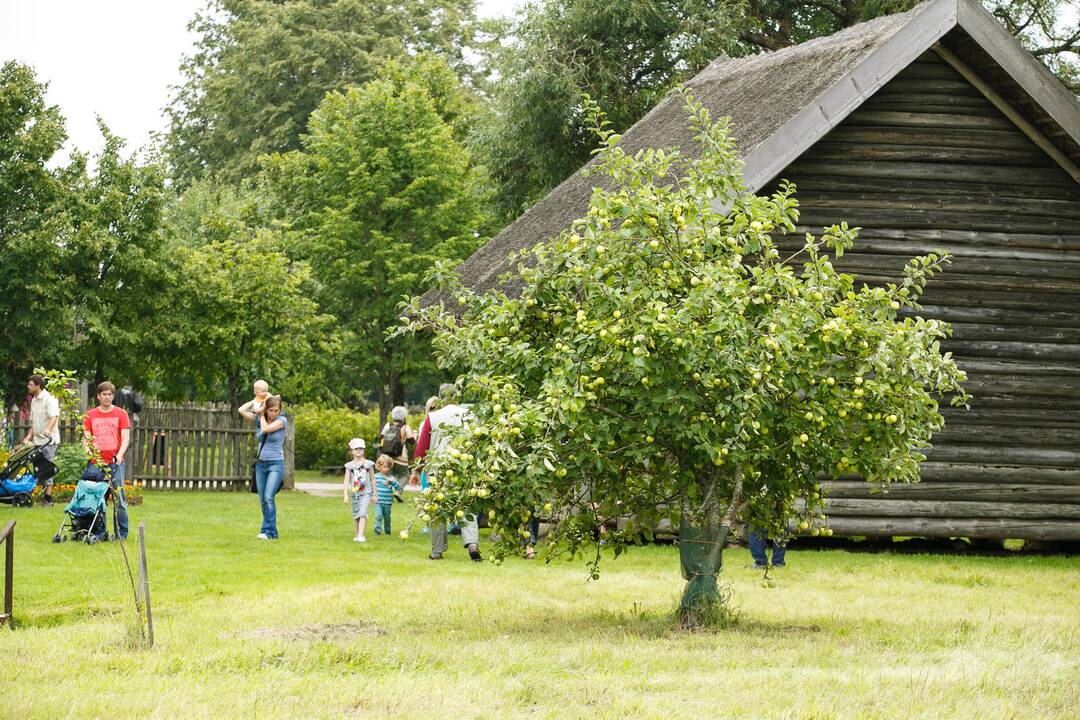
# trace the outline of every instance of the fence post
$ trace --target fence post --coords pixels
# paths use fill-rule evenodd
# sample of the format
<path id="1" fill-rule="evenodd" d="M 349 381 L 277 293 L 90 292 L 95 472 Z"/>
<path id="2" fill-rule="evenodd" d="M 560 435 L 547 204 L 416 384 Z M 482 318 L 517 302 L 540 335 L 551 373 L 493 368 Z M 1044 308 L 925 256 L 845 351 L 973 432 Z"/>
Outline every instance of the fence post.
<path id="1" fill-rule="evenodd" d="M 0 533 L 0 544 L 6 545 L 5 552 L 4 587 L 3 614 L 0 614 L 0 626 L 6 622 L 12 627 L 14 626 L 13 616 L 13 569 L 14 559 L 13 548 L 15 520 L 11 520 Z"/>
<path id="2" fill-rule="evenodd" d="M 295 424 L 290 417 L 286 427 L 286 435 L 284 443 L 284 468 L 283 487 L 286 489 L 293 489 L 295 485 Z"/>
<path id="3" fill-rule="evenodd" d="M 149 648 L 154 646 L 154 634 L 150 595 L 145 543 L 145 520 L 141 520 L 138 534 L 139 556 L 139 589 L 145 614 L 147 626 L 147 639 Z"/>

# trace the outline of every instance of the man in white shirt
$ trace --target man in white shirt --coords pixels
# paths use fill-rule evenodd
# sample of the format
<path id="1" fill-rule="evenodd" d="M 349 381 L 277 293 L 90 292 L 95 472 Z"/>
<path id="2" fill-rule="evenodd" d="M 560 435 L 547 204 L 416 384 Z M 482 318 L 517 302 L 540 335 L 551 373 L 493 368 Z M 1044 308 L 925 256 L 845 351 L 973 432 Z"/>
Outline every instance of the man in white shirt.
<path id="1" fill-rule="evenodd" d="M 30 410 L 31 426 L 21 445 L 33 444 L 42 447 L 42 454 L 51 461 L 55 459 L 60 440 L 59 422 L 60 409 L 58 400 L 46 390 L 44 377 L 36 373 L 29 377 L 27 384 L 28 392 L 33 398 Z M 53 479 L 49 478 L 43 482 L 43 505 L 47 506 L 52 505 L 52 493 Z"/>

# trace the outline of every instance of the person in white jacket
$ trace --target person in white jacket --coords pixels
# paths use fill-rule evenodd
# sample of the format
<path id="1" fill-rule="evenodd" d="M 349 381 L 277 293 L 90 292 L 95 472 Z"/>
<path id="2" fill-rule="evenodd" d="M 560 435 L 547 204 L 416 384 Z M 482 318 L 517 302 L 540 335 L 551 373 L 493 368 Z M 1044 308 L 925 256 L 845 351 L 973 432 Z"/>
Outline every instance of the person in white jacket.
<path id="1" fill-rule="evenodd" d="M 467 421 L 469 411 L 463 407 L 447 400 L 455 390 L 455 386 L 451 383 L 440 385 L 439 396 L 442 403 L 440 407 L 429 414 L 421 427 L 415 454 L 416 465 L 413 470 L 413 483 L 418 482 L 419 474 L 423 459 L 429 450 L 440 449 L 448 439 L 444 429 L 451 426 L 460 426 Z M 462 541 L 472 560 L 477 561 L 482 560 L 479 548 L 479 530 L 476 515 L 467 515 L 460 523 Z M 432 549 L 429 558 L 433 560 L 441 560 L 448 547 L 448 535 L 446 522 L 431 524 L 430 531 Z"/>

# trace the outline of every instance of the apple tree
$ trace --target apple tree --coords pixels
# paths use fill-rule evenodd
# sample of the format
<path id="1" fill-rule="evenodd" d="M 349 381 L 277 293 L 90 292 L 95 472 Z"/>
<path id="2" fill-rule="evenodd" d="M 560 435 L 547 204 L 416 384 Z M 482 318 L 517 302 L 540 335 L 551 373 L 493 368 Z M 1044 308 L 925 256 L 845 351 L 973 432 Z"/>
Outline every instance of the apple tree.
<path id="1" fill-rule="evenodd" d="M 951 330 L 940 320 L 898 316 L 904 308 L 914 309 L 928 280 L 949 261 L 944 252 L 912 259 L 895 285 L 860 287 L 831 262 L 856 242 L 857 230 L 842 223 L 806 238 L 799 251 L 783 256 L 774 237 L 794 230 L 799 211 L 794 186 L 786 185 L 769 198 L 747 192 L 726 120 L 716 121 L 687 93 L 686 105 L 702 153 L 691 158 L 674 149 L 648 149 L 629 156 L 595 105 L 589 104 L 593 128 L 602 141 L 591 171 L 611 178 L 594 189 L 586 215 L 520 260 L 521 292 L 476 294 L 460 286 L 445 265 L 433 274 L 453 300 L 450 308 L 412 303 L 404 323 L 409 331 L 432 331 L 439 363 L 459 371 L 460 400 L 471 403 L 472 420 L 432 454 L 427 466 L 432 488 L 419 500 L 421 520 L 484 512 L 498 531 L 497 558 L 520 550 L 522 528 L 532 515 L 554 520 L 551 553 L 588 554 L 591 577 L 599 577 L 600 526 L 619 516 L 628 522 L 603 537 L 617 556 L 666 516 L 678 527 L 682 574 L 687 582 L 680 605 L 681 621 L 693 627 L 719 602 L 717 576 L 732 523 L 739 519 L 779 536 L 800 520 L 821 527 L 818 478 L 856 473 L 871 483 L 916 482 L 932 433 L 942 427 L 939 399 L 965 404 L 964 374 L 938 344 Z"/>

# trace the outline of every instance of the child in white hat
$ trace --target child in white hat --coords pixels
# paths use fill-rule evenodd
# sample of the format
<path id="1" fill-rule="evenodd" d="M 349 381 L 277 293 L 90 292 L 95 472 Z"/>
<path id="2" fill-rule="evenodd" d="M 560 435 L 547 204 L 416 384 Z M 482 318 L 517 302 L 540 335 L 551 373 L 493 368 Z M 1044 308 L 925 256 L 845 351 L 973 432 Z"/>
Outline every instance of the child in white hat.
<path id="1" fill-rule="evenodd" d="M 345 464 L 344 479 L 344 502 L 351 505 L 355 528 L 354 542 L 366 542 L 365 532 L 367 521 L 367 513 L 374 496 L 374 464 L 365 458 L 366 443 L 362 438 L 353 438 L 348 445 L 353 459 Z"/>

